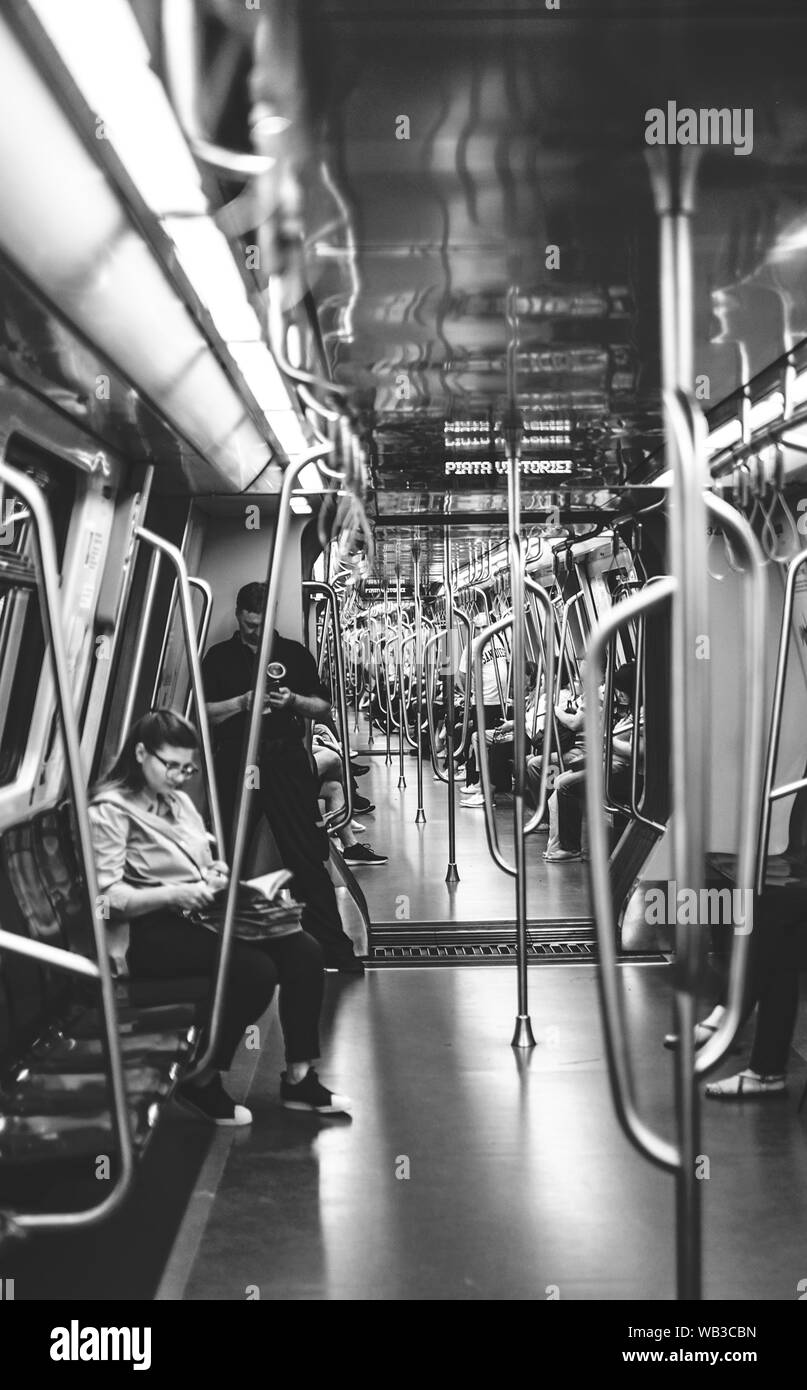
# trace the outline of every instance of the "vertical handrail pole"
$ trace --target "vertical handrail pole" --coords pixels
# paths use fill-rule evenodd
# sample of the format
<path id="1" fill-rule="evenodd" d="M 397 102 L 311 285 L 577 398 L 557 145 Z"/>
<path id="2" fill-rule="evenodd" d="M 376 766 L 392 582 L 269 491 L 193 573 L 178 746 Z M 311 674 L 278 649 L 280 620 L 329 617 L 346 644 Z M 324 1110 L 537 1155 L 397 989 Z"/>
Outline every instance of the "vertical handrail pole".
<path id="1" fill-rule="evenodd" d="M 685 395 L 693 386 L 693 278 L 691 232 L 698 148 L 676 146 L 664 151 L 648 150 L 660 236 L 660 285 L 662 378 L 667 428 L 667 456 L 673 475 L 670 497 L 670 569 L 678 587 L 672 613 L 671 721 L 673 777 L 673 860 L 676 886 L 700 897 L 704 874 L 704 847 L 708 809 L 708 774 L 710 759 L 707 723 L 709 706 L 708 663 L 700 659 L 699 645 L 708 629 L 706 542 L 707 517 L 703 491 L 709 481 L 705 450 L 697 447 L 685 458 L 671 420 L 674 411 L 684 412 L 691 436 L 704 425 L 693 416 Z M 680 1041 L 675 1058 L 676 1104 L 681 1160 L 676 1173 L 677 1282 L 680 1299 L 698 1301 L 701 1297 L 701 1196 L 695 1162 L 700 1149 L 700 1110 L 695 1081 L 694 1030 L 700 931 L 697 925 L 677 923 L 676 940 L 675 1030 Z"/>
<path id="2" fill-rule="evenodd" d="M 454 637 L 454 607 L 451 554 L 450 528 L 446 525 L 443 532 L 445 589 L 446 593 L 446 613 L 445 622 L 446 658 L 444 670 L 445 716 L 446 740 L 449 856 L 445 880 L 448 884 L 458 883 L 459 875 L 456 860 L 456 816 L 455 793 L 454 737 L 455 650 Z"/>
<path id="3" fill-rule="evenodd" d="M 381 646 L 383 654 L 383 669 L 385 700 L 385 731 L 386 741 L 385 766 L 391 766 L 393 761 L 391 751 L 391 735 L 392 715 L 390 703 L 390 693 L 389 664 L 387 651 L 388 647 L 389 620 L 388 601 L 388 587 L 385 580 L 384 585 L 384 634 Z"/>
<path id="4" fill-rule="evenodd" d="M 60 715 L 68 781 L 72 796 L 80 859 L 95 949 L 104 1041 L 109 1069 L 113 1131 L 120 1153 L 120 1171 L 111 1190 L 97 1206 L 76 1212 L 15 1214 L 15 1225 L 30 1228 L 76 1228 L 97 1224 L 120 1206 L 131 1186 L 135 1172 L 126 1087 L 117 1026 L 117 1013 L 104 918 L 99 911 L 99 895 L 78 726 L 75 713 L 73 687 L 64 641 L 59 569 L 50 515 L 44 497 L 32 479 L 0 461 L 0 483 L 14 490 L 28 506 L 34 523 L 40 574 L 41 615 L 44 639 L 51 655 L 57 706 Z"/>
<path id="5" fill-rule="evenodd" d="M 398 687 L 399 721 L 399 769 L 398 790 L 406 789 L 405 766 L 406 742 L 406 728 L 408 712 L 406 705 L 404 686 L 403 653 L 403 622 L 401 600 L 401 571 L 400 564 L 396 564 L 397 641 Z"/>
<path id="6" fill-rule="evenodd" d="M 507 297 L 507 319 L 509 332 L 507 349 L 508 403 L 502 427 L 507 456 L 508 529 L 512 618 L 511 666 L 513 699 L 514 787 L 513 825 L 516 874 L 517 1015 L 512 1043 L 513 1047 L 526 1048 L 535 1046 L 528 1006 L 526 845 L 524 830 L 525 820 L 524 812 L 526 789 L 526 715 L 524 698 L 525 676 L 525 580 L 521 536 L 521 442 L 523 426 L 516 399 L 516 363 L 518 346 L 517 287 L 511 285 Z"/>
<path id="7" fill-rule="evenodd" d="M 283 475 L 276 528 L 269 553 L 263 618 L 256 664 L 256 675 L 243 750 L 234 818 L 235 827 L 224 913 L 219 945 L 211 1016 L 204 1053 L 196 1062 L 193 1076 L 205 1069 L 215 1056 L 221 1030 L 227 981 L 232 948 L 239 881 L 247 848 L 249 826 L 248 805 L 254 788 L 246 782 L 246 769 L 255 765 L 259 749 L 267 680 L 267 667 L 271 659 L 284 556 L 291 523 L 291 496 L 299 474 L 308 463 L 330 452 L 332 446 L 318 446 L 303 453 L 289 463 Z"/>
<path id="8" fill-rule="evenodd" d="M 417 806 L 415 824 L 426 824 L 426 818 L 423 802 L 423 759 L 422 736 L 423 702 L 423 657 L 422 606 L 420 564 L 420 543 L 415 543 L 412 548 L 415 606 L 416 639 L 415 650 L 416 671 L 417 731 L 416 745 L 417 761 Z"/>

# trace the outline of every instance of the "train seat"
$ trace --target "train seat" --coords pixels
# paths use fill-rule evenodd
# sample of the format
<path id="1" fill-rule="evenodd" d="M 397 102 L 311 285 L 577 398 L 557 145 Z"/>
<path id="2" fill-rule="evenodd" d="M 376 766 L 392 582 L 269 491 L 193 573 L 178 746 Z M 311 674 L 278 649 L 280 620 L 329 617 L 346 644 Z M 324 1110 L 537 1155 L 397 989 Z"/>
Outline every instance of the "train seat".
<path id="1" fill-rule="evenodd" d="M 764 892 L 772 891 L 801 884 L 805 885 L 805 903 L 807 907 L 807 787 L 796 793 L 790 816 L 787 847 L 782 854 L 768 855 L 765 866 Z M 726 880 L 736 885 L 738 860 L 737 854 L 712 853 L 706 856 L 707 867 L 718 880 Z"/>
<path id="2" fill-rule="evenodd" d="M 95 985 L 11 952 L 0 953 L 0 1163 L 3 1167 L 2 1195 L 8 1201 L 7 1174 L 44 1161 L 61 1162 L 109 1152 L 114 1140 L 103 1022 Z M 68 808 L 63 807 L 6 829 L 0 837 L 0 923 L 6 931 L 92 957 L 93 937 L 82 895 Z M 132 990 L 133 982 L 121 982 L 118 992 L 118 1026 L 133 1143 L 142 1152 L 159 1117 L 160 1103 L 166 1100 L 197 1050 L 200 1036 L 199 1011 L 211 992 L 209 979 L 156 982 L 161 988 Z"/>

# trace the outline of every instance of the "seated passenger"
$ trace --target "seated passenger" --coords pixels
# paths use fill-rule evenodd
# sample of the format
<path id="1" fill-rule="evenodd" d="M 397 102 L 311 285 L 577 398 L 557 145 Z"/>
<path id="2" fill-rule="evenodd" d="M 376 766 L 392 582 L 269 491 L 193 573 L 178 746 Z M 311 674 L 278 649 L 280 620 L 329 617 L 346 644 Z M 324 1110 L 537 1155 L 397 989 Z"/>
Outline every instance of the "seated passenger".
<path id="1" fill-rule="evenodd" d="M 192 725 L 171 709 L 152 711 L 134 723 L 114 763 L 92 794 L 89 811 L 99 890 L 104 896 L 111 921 L 125 924 L 128 939 L 125 962 L 132 979 L 213 977 L 219 943 L 216 933 L 188 919 L 193 910 L 210 905 L 229 880 L 227 863 L 212 858 L 209 835 L 198 811 L 180 785 L 197 771 L 198 737 Z M 307 932 L 298 931 L 271 942 L 250 943 L 234 939 L 226 994 L 222 1032 L 214 1059 L 201 1075 L 177 1088 L 177 1100 L 193 1113 L 221 1126 L 249 1124 L 251 1111 L 233 1101 L 223 1088 L 220 1072 L 229 1070 L 245 1028 L 262 1016 L 279 984 L 279 1014 L 285 1042 L 287 1067 L 281 1078 L 281 1104 L 329 1115 L 349 1108 L 350 1101 L 323 1088 L 312 1065 L 319 1055 L 318 1028 L 324 977 L 321 947 Z"/>
<path id="2" fill-rule="evenodd" d="M 513 772 L 513 719 L 497 721 L 493 727 L 486 723 L 485 740 L 489 748 L 490 779 L 495 801 L 496 794 L 507 795 L 511 792 Z M 485 804 L 480 785 L 480 776 L 478 768 L 479 738 L 478 730 L 474 729 L 471 738 L 471 747 L 466 764 L 466 786 L 461 795 L 461 806 L 471 808 L 481 807 Z M 528 660 L 525 664 L 525 708 L 527 741 L 531 744 L 531 735 L 534 721 L 537 729 L 541 721 L 536 706 L 540 702 L 536 700 L 537 663 Z"/>
<path id="3" fill-rule="evenodd" d="M 312 748 L 312 753 L 316 766 L 319 782 L 319 798 L 324 803 L 326 816 L 343 811 L 345 803 L 343 766 L 340 754 L 330 743 L 320 742 L 315 731 Z M 349 822 L 332 832 L 341 841 L 344 862 L 353 867 L 363 866 L 370 867 L 388 863 L 387 857 L 375 853 L 369 844 L 358 842 L 355 835 L 356 822 Z"/>
<path id="4" fill-rule="evenodd" d="M 544 858 L 547 862 L 559 862 L 580 859 L 585 783 L 585 744 L 583 732 L 585 714 L 582 701 L 576 711 L 570 713 L 558 705 L 555 712 L 559 722 L 576 734 L 577 742 L 566 759 L 566 770 L 557 777 L 549 803 L 549 839 Z M 632 717 L 618 722 L 612 733 L 612 784 L 615 797 L 624 801 L 629 794 Z M 631 702 L 633 697 L 635 674 L 635 662 L 627 662 L 614 673 L 614 689 Z"/>

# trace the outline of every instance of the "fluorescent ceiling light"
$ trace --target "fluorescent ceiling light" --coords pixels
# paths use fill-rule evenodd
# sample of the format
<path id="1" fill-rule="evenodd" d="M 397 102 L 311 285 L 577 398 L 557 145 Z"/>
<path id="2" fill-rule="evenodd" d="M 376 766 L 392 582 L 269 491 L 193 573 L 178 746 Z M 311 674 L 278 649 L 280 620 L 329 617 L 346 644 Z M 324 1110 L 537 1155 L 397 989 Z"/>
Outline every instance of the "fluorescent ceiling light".
<path id="1" fill-rule="evenodd" d="M 186 219 L 170 218 L 163 219 L 163 226 L 174 243 L 181 266 L 213 318 L 217 331 L 225 341 L 262 342 L 261 324 L 251 305 L 228 243 L 223 234 L 208 217 Z"/>
<path id="2" fill-rule="evenodd" d="M 110 141 L 148 205 L 159 214 L 208 212 L 197 168 L 161 82 L 150 67 L 149 51 L 128 0 L 30 0 L 32 6 L 97 119 L 96 138 Z"/>
<path id="3" fill-rule="evenodd" d="M 286 387 L 273 356 L 264 342 L 228 342 L 228 347 L 254 397 L 263 411 L 284 452 L 293 457 L 305 451 L 309 446 L 296 412 L 292 409 Z"/>
<path id="4" fill-rule="evenodd" d="M 791 400 L 793 404 L 804 404 L 807 400 L 807 368 L 796 375 L 792 385 Z"/>
<path id="5" fill-rule="evenodd" d="M 738 419 L 731 419 L 716 429 L 708 436 L 708 444 L 710 456 L 716 454 L 742 440 L 742 427 Z"/>
<path id="6" fill-rule="evenodd" d="M 752 433 L 764 428 L 781 418 L 784 408 L 784 397 L 782 391 L 773 391 L 752 405 L 749 412 L 749 422 Z"/>

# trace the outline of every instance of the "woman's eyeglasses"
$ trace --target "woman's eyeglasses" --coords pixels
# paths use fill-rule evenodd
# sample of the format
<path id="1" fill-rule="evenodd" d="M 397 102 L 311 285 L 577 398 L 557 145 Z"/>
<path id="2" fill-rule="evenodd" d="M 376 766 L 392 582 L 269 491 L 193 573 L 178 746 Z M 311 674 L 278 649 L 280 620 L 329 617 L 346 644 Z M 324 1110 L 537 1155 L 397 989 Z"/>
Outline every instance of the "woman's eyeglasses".
<path id="1" fill-rule="evenodd" d="M 153 750 L 148 750 L 165 768 L 167 775 L 185 780 L 196 774 L 198 770 L 196 766 L 192 764 L 180 764 L 164 758 Z"/>

